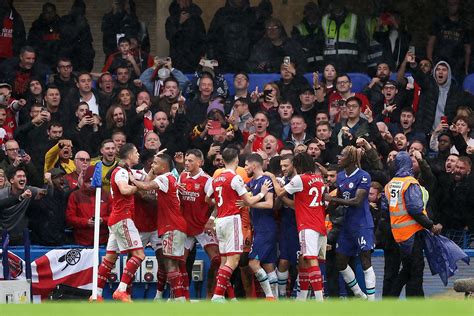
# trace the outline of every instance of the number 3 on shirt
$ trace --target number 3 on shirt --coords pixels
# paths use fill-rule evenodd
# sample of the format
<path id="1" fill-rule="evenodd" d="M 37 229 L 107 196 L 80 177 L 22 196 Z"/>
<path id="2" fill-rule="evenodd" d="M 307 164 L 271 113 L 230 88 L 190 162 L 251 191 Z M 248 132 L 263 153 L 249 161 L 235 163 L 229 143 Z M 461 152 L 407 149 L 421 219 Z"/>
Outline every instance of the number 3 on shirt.
<path id="1" fill-rule="evenodd" d="M 216 187 L 216 190 L 218 194 L 218 201 L 217 205 L 218 207 L 222 206 L 223 202 L 222 193 L 222 187 Z"/>
<path id="2" fill-rule="evenodd" d="M 319 201 L 318 203 L 319 193 L 318 188 L 316 187 L 314 187 L 309 190 L 309 194 L 310 196 L 314 195 L 314 197 L 312 201 L 309 206 L 312 207 L 317 207 L 322 205 L 322 201 Z M 322 190 L 322 194 L 324 191 L 324 187 Z"/>

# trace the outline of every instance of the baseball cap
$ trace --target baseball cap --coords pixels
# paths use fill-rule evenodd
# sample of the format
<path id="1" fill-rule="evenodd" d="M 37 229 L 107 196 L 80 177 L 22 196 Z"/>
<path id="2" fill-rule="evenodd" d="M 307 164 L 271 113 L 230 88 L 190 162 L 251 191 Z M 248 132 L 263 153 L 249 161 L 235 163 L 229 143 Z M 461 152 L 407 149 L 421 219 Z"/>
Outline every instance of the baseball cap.
<path id="1" fill-rule="evenodd" d="M 389 81 L 385 82 L 384 87 L 388 86 L 392 86 L 398 89 L 398 82 L 394 80 L 387 80 Z"/>
<path id="2" fill-rule="evenodd" d="M 0 88 L 5 88 L 5 87 L 9 89 L 10 90 L 12 90 L 12 86 L 8 83 L 0 83 Z"/>
<path id="3" fill-rule="evenodd" d="M 51 173 L 51 177 L 54 178 L 64 175 L 65 175 L 65 174 L 64 170 L 63 170 L 59 168 L 53 168 L 49 170 L 49 173 Z"/>

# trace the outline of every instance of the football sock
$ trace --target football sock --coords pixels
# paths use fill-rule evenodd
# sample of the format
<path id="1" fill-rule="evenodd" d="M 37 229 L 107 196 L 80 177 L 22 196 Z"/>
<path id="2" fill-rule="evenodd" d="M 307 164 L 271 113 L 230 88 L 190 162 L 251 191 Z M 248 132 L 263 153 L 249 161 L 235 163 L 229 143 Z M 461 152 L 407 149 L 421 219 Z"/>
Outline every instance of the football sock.
<path id="1" fill-rule="evenodd" d="M 184 262 L 180 262 L 179 265 L 179 271 L 180 271 L 183 284 L 183 288 L 186 299 L 189 299 L 189 279 L 186 267 L 186 263 Z"/>
<path id="2" fill-rule="evenodd" d="M 132 256 L 127 262 L 124 270 L 122 276 L 121 281 L 118 288 L 118 291 L 123 292 L 127 291 L 127 286 L 131 283 L 136 272 L 140 266 L 143 260 L 140 258 L 136 256 Z"/>
<path id="3" fill-rule="evenodd" d="M 218 271 L 217 278 L 217 282 L 214 293 L 213 298 L 220 298 L 224 297 L 227 288 L 230 283 L 230 279 L 234 270 L 230 267 L 224 264 Z"/>
<path id="4" fill-rule="evenodd" d="M 185 297 L 182 279 L 181 274 L 178 269 L 178 271 L 172 271 L 167 273 L 167 278 L 170 285 L 171 290 L 173 293 L 175 299 L 180 300 L 181 297 Z"/>
<path id="5" fill-rule="evenodd" d="M 289 270 L 282 272 L 277 269 L 276 268 L 276 272 L 278 280 L 278 287 L 279 297 L 286 297 L 287 291 L 287 286 L 289 274 Z"/>
<path id="6" fill-rule="evenodd" d="M 116 264 L 104 258 L 103 259 L 98 269 L 98 295 L 102 295 L 102 291 L 107 281 L 110 276 L 111 271 L 114 267 L 115 265 Z"/>
<path id="7" fill-rule="evenodd" d="M 365 280 L 367 297 L 369 301 L 374 301 L 375 299 L 375 295 L 376 277 L 372 266 L 370 268 L 364 271 L 364 278 Z"/>
<path id="8" fill-rule="evenodd" d="M 321 270 L 320 270 L 319 266 L 312 266 L 308 269 L 309 279 L 310 283 L 314 292 L 315 298 L 318 301 L 323 301 L 323 286 Z"/>
<path id="9" fill-rule="evenodd" d="M 272 291 L 270 285 L 267 274 L 263 268 L 260 268 L 255 274 L 256 279 L 257 279 L 260 284 L 262 289 L 264 292 L 266 297 L 273 297 Z"/>
<path id="10" fill-rule="evenodd" d="M 355 295 L 360 297 L 364 297 L 365 295 L 360 288 L 357 281 L 354 273 L 350 266 L 348 265 L 345 270 L 340 271 L 348 287 L 352 290 Z"/>
<path id="11" fill-rule="evenodd" d="M 300 267 L 298 276 L 299 278 L 300 291 L 297 298 L 299 300 L 306 300 L 308 295 L 310 282 L 309 277 L 308 270 L 305 268 L 301 268 Z"/>
<path id="12" fill-rule="evenodd" d="M 277 275 L 275 270 L 268 273 L 268 280 L 270 284 L 271 290 L 274 297 L 277 298 L 279 297 L 278 292 L 278 280 Z"/>
<path id="13" fill-rule="evenodd" d="M 227 285 L 226 291 L 226 295 L 228 299 L 234 299 L 236 298 L 234 289 L 230 281 L 230 279 Z"/>
<path id="14" fill-rule="evenodd" d="M 166 273 L 164 265 L 159 263 L 158 265 L 157 280 L 157 292 L 155 298 L 157 298 L 161 299 L 164 291 L 165 290 L 166 280 Z"/>

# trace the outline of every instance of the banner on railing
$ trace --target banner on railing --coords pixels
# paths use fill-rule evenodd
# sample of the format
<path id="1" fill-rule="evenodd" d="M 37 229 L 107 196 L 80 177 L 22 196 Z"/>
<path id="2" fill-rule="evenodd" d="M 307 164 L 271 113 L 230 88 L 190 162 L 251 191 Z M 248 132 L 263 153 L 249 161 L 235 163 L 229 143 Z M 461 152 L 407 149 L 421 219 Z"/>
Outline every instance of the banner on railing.
<path id="1" fill-rule="evenodd" d="M 47 298 L 49 293 L 59 284 L 64 284 L 75 287 L 85 289 L 92 289 L 92 273 L 93 249 L 60 249 L 50 251 L 32 262 L 32 290 L 34 302 L 39 302 Z M 25 268 L 24 260 L 10 252 L 8 254 L 11 279 L 25 279 Z M 3 267 L 0 260 L 0 276 L 3 277 Z"/>

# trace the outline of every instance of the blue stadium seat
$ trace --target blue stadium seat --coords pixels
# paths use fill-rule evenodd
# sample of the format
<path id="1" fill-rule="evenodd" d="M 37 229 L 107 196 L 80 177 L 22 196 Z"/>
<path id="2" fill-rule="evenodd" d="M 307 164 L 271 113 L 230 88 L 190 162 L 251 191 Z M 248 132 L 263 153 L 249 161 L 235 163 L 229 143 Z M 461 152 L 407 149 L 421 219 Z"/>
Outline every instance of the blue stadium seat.
<path id="1" fill-rule="evenodd" d="M 269 74 L 249 74 L 250 83 L 249 84 L 249 91 L 253 91 L 257 85 L 260 92 L 263 91 L 263 88 L 266 83 L 277 81 L 280 79 L 280 74 L 276 73 Z M 348 73 L 352 81 L 352 92 L 361 92 L 365 86 L 369 84 L 371 80 L 369 76 L 365 74 L 361 73 Z M 228 84 L 229 88 L 229 93 L 230 95 L 234 94 L 233 83 L 233 73 L 226 73 L 224 77 Z M 311 73 L 307 73 L 303 75 L 308 81 L 311 85 L 313 83 L 312 76 L 314 75 Z M 185 74 L 190 79 L 192 78 L 192 74 Z M 320 73 L 320 80 L 322 76 Z"/>
<path id="2" fill-rule="evenodd" d="M 474 74 L 470 74 L 464 79 L 463 88 L 464 90 L 469 92 L 472 94 L 474 94 Z"/>

